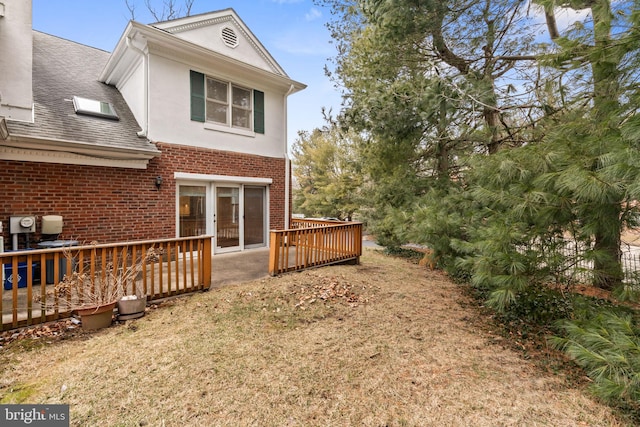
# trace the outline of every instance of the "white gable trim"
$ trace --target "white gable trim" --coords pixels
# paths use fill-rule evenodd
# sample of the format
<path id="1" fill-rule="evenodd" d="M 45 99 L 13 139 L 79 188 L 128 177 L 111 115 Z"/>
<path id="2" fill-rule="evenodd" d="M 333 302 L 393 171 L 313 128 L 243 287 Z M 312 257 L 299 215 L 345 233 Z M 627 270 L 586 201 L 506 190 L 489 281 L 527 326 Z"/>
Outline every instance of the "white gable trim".
<path id="1" fill-rule="evenodd" d="M 180 172 L 174 172 L 174 179 L 179 180 L 213 181 L 217 182 L 251 184 L 272 184 L 273 180 L 272 178 L 246 177 L 236 176 L 217 175 L 207 174 L 200 174 Z"/>
<path id="2" fill-rule="evenodd" d="M 292 80 L 285 74 L 278 74 L 235 59 L 178 37 L 159 27 L 147 26 L 131 20 L 99 77 L 99 81 L 118 87 L 132 68 L 132 63 L 140 61 L 138 50 L 164 56 L 193 66 L 209 69 L 209 64 L 215 64 L 217 68 L 224 71 L 242 73 L 253 76 L 252 81 L 258 79 L 264 84 L 286 91 L 292 84 L 295 89 L 292 93 L 307 88 L 305 84 Z M 129 47 L 135 43 L 136 52 Z"/>
<path id="3" fill-rule="evenodd" d="M 169 33 L 174 34 L 220 23 L 231 22 L 240 30 L 246 39 L 250 42 L 252 46 L 269 65 L 272 71 L 277 74 L 284 76 L 286 76 L 286 74 L 271 55 L 267 54 L 264 47 L 256 41 L 255 37 L 247 31 L 244 25 L 237 20 L 231 15 L 226 15 L 199 21 L 171 27 L 166 27 L 162 29 Z"/>

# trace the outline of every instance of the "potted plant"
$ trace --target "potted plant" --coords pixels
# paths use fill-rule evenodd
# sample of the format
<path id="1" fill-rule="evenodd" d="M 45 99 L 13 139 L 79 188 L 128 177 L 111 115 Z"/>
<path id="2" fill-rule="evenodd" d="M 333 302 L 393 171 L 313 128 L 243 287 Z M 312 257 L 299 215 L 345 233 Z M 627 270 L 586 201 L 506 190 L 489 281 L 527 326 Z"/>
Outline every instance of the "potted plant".
<path id="1" fill-rule="evenodd" d="M 143 263 L 153 263 L 157 262 L 162 254 L 163 250 L 157 250 L 151 246 L 146 252 L 141 262 L 135 263 L 135 268 L 131 268 L 129 277 L 121 282 L 121 287 L 123 290 L 123 295 L 117 300 L 118 316 L 118 320 L 128 320 L 138 318 L 143 316 L 146 308 L 147 296 L 143 288 L 139 286 L 135 287 L 127 287 L 126 283 L 133 283 L 141 271 Z"/>
<path id="2" fill-rule="evenodd" d="M 69 311 L 77 313 L 80 317 L 83 329 L 93 330 L 110 326 L 113 319 L 113 312 L 116 305 L 131 289 L 131 285 L 136 281 L 144 263 L 157 261 L 159 256 L 156 250 L 152 247 L 135 260 L 130 260 L 131 256 L 127 247 L 124 247 L 118 256 L 105 263 L 103 268 L 91 268 L 91 265 L 77 266 L 50 290 L 46 294 L 44 298 L 38 296 L 39 302 L 49 308 L 56 308 L 61 311 Z M 73 253 L 74 248 L 65 248 L 64 255 L 74 265 L 77 258 Z M 138 298 L 146 304 L 146 294 Z M 97 260 L 95 248 L 92 258 Z"/>
<path id="3" fill-rule="evenodd" d="M 117 302 L 118 316 L 118 320 L 128 320 L 138 318 L 144 315 L 146 307 L 147 295 L 128 294 L 121 297 Z"/>

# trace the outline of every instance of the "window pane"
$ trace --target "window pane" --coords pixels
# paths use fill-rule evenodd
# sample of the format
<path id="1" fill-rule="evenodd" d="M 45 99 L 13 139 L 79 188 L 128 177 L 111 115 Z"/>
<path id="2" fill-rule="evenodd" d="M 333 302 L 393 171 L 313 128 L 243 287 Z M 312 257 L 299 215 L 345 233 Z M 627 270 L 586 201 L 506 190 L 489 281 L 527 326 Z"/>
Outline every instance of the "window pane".
<path id="1" fill-rule="evenodd" d="M 227 115 L 228 107 L 225 105 L 210 101 L 207 101 L 206 116 L 206 120 L 219 123 L 227 124 Z"/>
<path id="2" fill-rule="evenodd" d="M 179 186 L 179 233 L 180 237 L 195 236 L 206 234 L 206 187 L 202 186 Z"/>
<path id="3" fill-rule="evenodd" d="M 73 96 L 73 102 L 76 113 L 116 119 L 119 119 L 111 103 Z"/>
<path id="4" fill-rule="evenodd" d="M 264 201 L 265 187 L 250 187 L 246 186 L 244 190 L 244 244 L 249 245 L 264 244 L 265 240 L 265 228 Z"/>
<path id="5" fill-rule="evenodd" d="M 238 246 L 240 242 L 239 237 L 239 188 L 229 187 L 218 187 L 216 201 L 217 209 L 216 224 L 217 246 L 222 248 Z"/>
<path id="6" fill-rule="evenodd" d="M 207 78 L 207 98 L 213 99 L 227 104 L 228 92 L 227 85 L 226 83 Z"/>
<path id="7" fill-rule="evenodd" d="M 250 108 L 250 92 L 249 90 L 233 86 L 232 89 L 233 105 L 245 108 Z"/>
<path id="8" fill-rule="evenodd" d="M 240 108 L 233 107 L 232 111 L 233 115 L 232 120 L 232 125 L 235 127 L 247 128 L 248 130 L 250 127 L 250 120 L 251 114 L 249 110 L 245 110 Z"/>

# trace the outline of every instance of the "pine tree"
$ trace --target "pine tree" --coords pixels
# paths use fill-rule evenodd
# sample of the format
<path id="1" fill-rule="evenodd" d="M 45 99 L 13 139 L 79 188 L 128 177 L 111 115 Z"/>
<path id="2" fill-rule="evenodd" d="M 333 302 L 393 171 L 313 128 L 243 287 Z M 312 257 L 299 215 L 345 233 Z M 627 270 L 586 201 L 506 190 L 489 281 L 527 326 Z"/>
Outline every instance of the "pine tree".
<path id="1" fill-rule="evenodd" d="M 354 147 L 358 139 L 356 135 L 341 132 L 334 123 L 323 129 L 315 129 L 312 133 L 301 132 L 292 147 L 294 168 L 293 173 L 297 184 L 293 191 L 294 203 L 294 212 L 313 217 L 336 217 L 347 220 L 351 220 L 361 204 L 359 196 L 362 179 L 359 169 L 359 165 L 354 156 Z"/>

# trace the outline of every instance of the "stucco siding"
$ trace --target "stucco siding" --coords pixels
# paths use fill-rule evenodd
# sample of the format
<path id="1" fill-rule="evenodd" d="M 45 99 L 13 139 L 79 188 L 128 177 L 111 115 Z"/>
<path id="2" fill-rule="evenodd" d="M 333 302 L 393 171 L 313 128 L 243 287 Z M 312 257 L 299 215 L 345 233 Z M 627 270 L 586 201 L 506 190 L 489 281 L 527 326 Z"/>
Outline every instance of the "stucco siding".
<path id="1" fill-rule="evenodd" d="M 149 63 L 150 67 L 149 85 L 150 97 L 150 123 L 148 136 L 153 141 L 166 141 L 170 143 L 244 153 L 261 156 L 284 158 L 285 153 L 284 96 L 245 79 L 241 79 L 209 69 L 196 69 L 200 72 L 247 88 L 260 90 L 265 93 L 265 134 L 242 131 L 237 131 L 233 128 L 192 121 L 190 117 L 190 86 L 189 73 L 193 67 L 162 56 L 150 55 Z"/>

